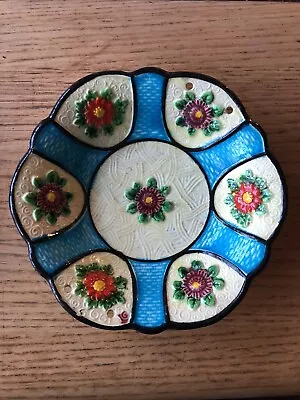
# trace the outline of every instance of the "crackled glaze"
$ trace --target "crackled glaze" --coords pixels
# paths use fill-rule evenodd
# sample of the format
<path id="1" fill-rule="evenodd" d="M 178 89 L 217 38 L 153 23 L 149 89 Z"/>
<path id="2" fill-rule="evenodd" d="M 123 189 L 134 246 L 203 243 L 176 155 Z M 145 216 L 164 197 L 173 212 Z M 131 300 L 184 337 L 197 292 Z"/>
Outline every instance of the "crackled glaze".
<path id="1" fill-rule="evenodd" d="M 112 253 L 104 252 L 95 252 L 73 263 L 69 266 L 54 279 L 54 284 L 63 302 L 67 304 L 77 315 L 95 323 L 108 326 L 119 326 L 129 322 L 131 316 L 133 301 L 132 283 L 131 276 L 127 263 Z M 87 265 L 94 262 L 101 264 L 109 264 L 113 267 L 114 275 L 117 276 L 121 276 L 127 279 L 127 287 L 124 291 L 125 303 L 113 305 L 109 311 L 102 308 L 95 308 L 89 309 L 84 298 L 77 295 L 75 293 L 77 279 L 75 271 L 75 266 L 79 264 Z M 128 317 L 127 322 L 124 322 L 124 318 L 118 316 L 123 313 L 127 313 Z M 112 313 L 108 312 L 112 309 Z"/>
<path id="2" fill-rule="evenodd" d="M 153 260 L 171 256 L 182 250 L 195 240 L 202 230 L 208 215 L 209 207 L 209 190 L 204 176 L 197 164 L 184 152 L 175 147 L 165 143 L 157 142 L 143 142 L 126 146 L 109 157 L 100 168 L 95 178 L 91 192 L 90 199 L 91 214 L 96 227 L 103 238 L 115 249 L 130 257 Z M 128 200 L 123 196 L 124 189 L 131 186 L 133 182 L 144 182 L 150 176 L 155 176 L 160 187 L 167 182 L 171 189 L 168 197 L 174 205 L 174 209 L 166 215 L 165 221 L 159 223 L 153 222 L 141 225 L 138 220 L 126 212 L 126 207 Z"/>

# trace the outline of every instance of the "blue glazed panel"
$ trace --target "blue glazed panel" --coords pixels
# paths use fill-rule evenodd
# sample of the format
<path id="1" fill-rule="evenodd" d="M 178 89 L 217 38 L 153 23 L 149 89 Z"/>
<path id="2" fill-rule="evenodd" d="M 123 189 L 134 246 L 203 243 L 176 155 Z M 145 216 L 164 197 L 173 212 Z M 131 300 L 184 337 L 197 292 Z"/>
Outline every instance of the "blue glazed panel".
<path id="1" fill-rule="evenodd" d="M 43 242 L 38 243 L 34 243 L 32 247 L 35 258 L 42 268 L 50 275 L 54 275 L 57 270 L 73 259 L 79 258 L 90 250 L 101 249 L 108 250 L 108 246 L 103 241 L 96 231 L 87 210 L 80 221 L 69 230 L 55 237 L 55 236 Z"/>
<path id="2" fill-rule="evenodd" d="M 206 174 L 211 187 L 215 185 L 216 181 L 235 165 L 256 155 L 265 151 L 264 141 L 260 132 L 251 124 L 246 124 L 241 129 L 225 140 L 204 151 L 198 152 L 191 152 L 195 159 L 199 162 Z"/>
<path id="3" fill-rule="evenodd" d="M 163 89 L 165 78 L 159 74 L 151 73 L 144 73 L 133 78 L 135 85 L 136 119 L 134 129 L 128 140 L 129 142 L 142 139 L 158 139 L 168 141 L 170 141 L 165 129 L 163 121 L 163 116 L 162 112 L 163 108 Z"/>
<path id="4" fill-rule="evenodd" d="M 33 149 L 50 159 L 54 162 L 58 162 L 67 171 L 71 173 L 88 189 L 90 185 L 92 176 L 94 172 L 103 159 L 110 153 L 99 149 L 94 149 L 86 146 L 82 143 L 65 134 L 59 127 L 52 122 L 49 122 L 42 126 L 35 135 L 33 141 Z"/>
<path id="5" fill-rule="evenodd" d="M 135 273 L 137 286 L 136 307 L 134 323 L 145 328 L 158 328 L 166 323 L 163 300 L 163 292 L 164 278 L 169 261 L 157 262 L 146 262 L 129 260 Z"/>
<path id="6" fill-rule="evenodd" d="M 263 262 L 267 250 L 266 245 L 253 238 L 244 235 L 230 228 L 217 219 L 217 218 L 213 212 L 211 212 L 208 223 L 203 233 L 195 244 L 191 248 L 191 250 L 208 250 L 221 256 L 235 265 L 246 275 L 254 271 Z"/>

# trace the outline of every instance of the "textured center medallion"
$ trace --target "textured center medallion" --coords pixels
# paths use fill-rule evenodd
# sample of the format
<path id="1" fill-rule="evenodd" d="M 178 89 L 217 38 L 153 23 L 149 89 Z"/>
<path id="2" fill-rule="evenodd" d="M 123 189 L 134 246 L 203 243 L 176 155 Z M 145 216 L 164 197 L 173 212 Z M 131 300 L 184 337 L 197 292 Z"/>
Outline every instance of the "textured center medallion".
<path id="1" fill-rule="evenodd" d="M 155 260 L 169 257 L 180 252 L 190 245 L 200 234 L 206 221 L 209 210 L 209 189 L 204 175 L 199 167 L 189 155 L 172 145 L 156 141 L 146 141 L 128 145 L 113 153 L 100 167 L 94 180 L 90 196 L 90 207 L 93 220 L 97 230 L 107 243 L 113 248 L 129 257 L 140 259 Z"/>

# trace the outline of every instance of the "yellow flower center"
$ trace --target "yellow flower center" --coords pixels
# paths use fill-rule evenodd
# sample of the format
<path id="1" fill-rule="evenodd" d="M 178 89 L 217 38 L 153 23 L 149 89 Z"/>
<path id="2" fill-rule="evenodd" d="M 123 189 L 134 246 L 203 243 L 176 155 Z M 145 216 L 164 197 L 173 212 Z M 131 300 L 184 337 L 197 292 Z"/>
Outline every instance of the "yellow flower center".
<path id="1" fill-rule="evenodd" d="M 147 204 L 151 204 L 153 200 L 151 196 L 147 196 L 149 197 L 146 197 L 145 202 Z"/>
<path id="2" fill-rule="evenodd" d="M 245 192 L 242 197 L 244 203 L 249 204 L 253 201 L 253 197 L 252 193 L 248 192 Z"/>
<path id="3" fill-rule="evenodd" d="M 100 280 L 97 280 L 93 285 L 94 290 L 98 291 L 100 292 L 104 290 L 105 286 L 106 286 L 104 281 Z"/>
<path id="4" fill-rule="evenodd" d="M 199 110 L 195 112 L 195 116 L 198 120 L 199 119 L 203 116 L 203 113 Z"/>
<path id="5" fill-rule="evenodd" d="M 192 288 L 196 290 L 200 288 L 199 287 L 202 285 L 198 282 L 197 281 L 193 282 L 191 286 L 192 286 Z"/>
<path id="6" fill-rule="evenodd" d="M 105 112 L 105 110 L 99 106 L 97 107 L 96 107 L 94 111 L 94 115 L 98 118 L 102 118 L 104 116 Z"/>
<path id="7" fill-rule="evenodd" d="M 56 195 L 53 191 L 49 191 L 46 196 L 47 200 L 52 203 L 56 200 Z"/>

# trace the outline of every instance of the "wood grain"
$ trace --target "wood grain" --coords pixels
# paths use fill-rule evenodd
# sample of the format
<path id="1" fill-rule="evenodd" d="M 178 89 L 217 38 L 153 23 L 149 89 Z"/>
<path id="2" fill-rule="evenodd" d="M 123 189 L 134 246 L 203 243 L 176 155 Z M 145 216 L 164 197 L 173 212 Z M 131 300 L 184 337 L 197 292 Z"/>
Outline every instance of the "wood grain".
<path id="1" fill-rule="evenodd" d="M 0 191 L 1 247 L 1 368 L 0 399 L 64 398 L 77 399 L 149 399 L 226 398 L 251 396 L 300 394 L 300 261 L 299 233 L 300 213 L 300 143 L 299 139 L 300 67 L 300 9 L 298 4 L 279 3 L 166 1 L 134 1 L 128 2 L 79 0 L 27 1 L 0 1 L 0 47 L 1 95 L 0 99 L 1 149 Z M 157 66 L 171 71 L 188 70 L 210 74 L 224 82 L 237 93 L 253 119 L 262 125 L 267 133 L 270 150 L 282 166 L 289 189 L 289 213 L 280 234 L 273 244 L 272 254 L 267 267 L 254 281 L 245 299 L 232 314 L 213 326 L 188 332 L 167 331 L 155 337 L 129 332 L 105 332 L 85 326 L 74 320 L 57 304 L 46 283 L 32 268 L 28 260 L 26 246 L 13 224 L 7 203 L 10 180 L 19 159 L 27 149 L 30 135 L 36 124 L 47 115 L 60 94 L 71 83 L 90 72 L 106 69 L 133 70 L 143 66 Z"/>

